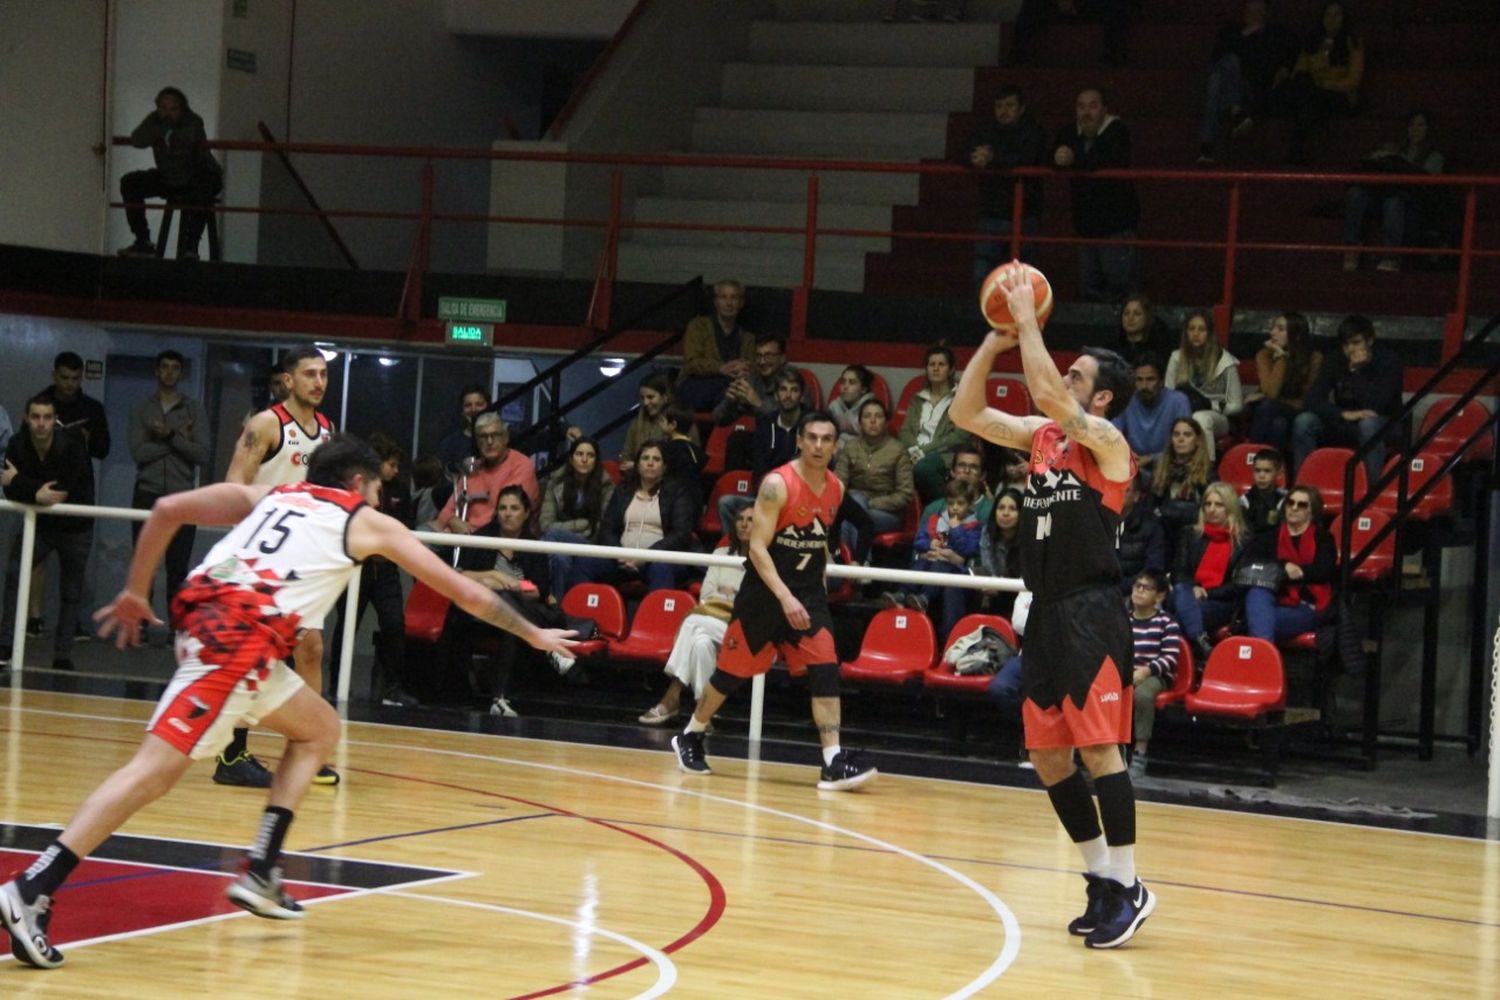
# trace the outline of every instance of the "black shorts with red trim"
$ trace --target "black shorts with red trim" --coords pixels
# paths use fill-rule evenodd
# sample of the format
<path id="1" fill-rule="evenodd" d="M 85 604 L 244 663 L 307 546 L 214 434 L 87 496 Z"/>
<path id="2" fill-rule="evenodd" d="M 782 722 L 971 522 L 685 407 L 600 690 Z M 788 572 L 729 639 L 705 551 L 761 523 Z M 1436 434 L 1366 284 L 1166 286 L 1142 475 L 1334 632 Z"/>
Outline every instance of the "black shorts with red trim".
<path id="1" fill-rule="evenodd" d="M 1118 590 L 1110 585 L 1084 590 L 1050 602 L 1034 601 L 1028 619 L 1022 662 L 1023 717 L 1027 748 L 1036 749 L 1131 742 L 1133 637 L 1128 615 Z"/>
<path id="2" fill-rule="evenodd" d="M 748 678 L 766 673 L 779 655 L 786 663 L 792 676 L 801 676 L 810 665 L 837 664 L 831 613 L 824 602 L 804 603 L 810 619 L 809 628 L 799 630 L 792 627 L 774 598 L 769 598 L 769 608 L 746 609 L 742 601 L 736 602 L 736 616 L 730 621 L 718 659 L 718 667 L 731 675 Z"/>

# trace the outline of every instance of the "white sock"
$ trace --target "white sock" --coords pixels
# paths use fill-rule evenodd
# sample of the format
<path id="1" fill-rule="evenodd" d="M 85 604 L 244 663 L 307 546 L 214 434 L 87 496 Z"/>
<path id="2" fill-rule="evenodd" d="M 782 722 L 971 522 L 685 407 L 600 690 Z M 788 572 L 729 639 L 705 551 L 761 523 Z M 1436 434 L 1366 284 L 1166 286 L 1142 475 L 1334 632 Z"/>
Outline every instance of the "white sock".
<path id="1" fill-rule="evenodd" d="M 690 717 L 685 729 L 686 733 L 701 733 L 705 731 L 708 725 L 708 722 L 699 722 L 695 715 Z"/>
<path id="2" fill-rule="evenodd" d="M 841 751 L 841 747 L 837 744 L 830 746 L 823 746 L 822 751 L 825 765 L 831 765 L 836 757 Z"/>
<path id="3" fill-rule="evenodd" d="M 1119 846 L 1112 846 L 1108 848 L 1108 876 L 1127 888 L 1133 886 L 1137 879 L 1134 858 L 1134 844 Z"/>
<path id="4" fill-rule="evenodd" d="M 1111 858 L 1111 851 L 1102 834 L 1095 838 L 1075 844 L 1082 854 L 1086 871 L 1092 874 L 1108 877 L 1112 877 L 1110 864 Z"/>

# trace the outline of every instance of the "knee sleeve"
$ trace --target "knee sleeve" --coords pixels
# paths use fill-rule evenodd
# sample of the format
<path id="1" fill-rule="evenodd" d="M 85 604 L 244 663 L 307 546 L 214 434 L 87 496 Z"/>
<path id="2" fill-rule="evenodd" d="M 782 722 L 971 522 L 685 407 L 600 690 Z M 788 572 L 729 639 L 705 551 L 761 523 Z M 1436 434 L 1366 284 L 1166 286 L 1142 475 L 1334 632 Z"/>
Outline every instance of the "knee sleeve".
<path id="1" fill-rule="evenodd" d="M 837 664 L 827 663 L 808 665 L 807 670 L 809 687 L 812 697 L 837 697 L 839 693 L 839 669 Z"/>
<path id="2" fill-rule="evenodd" d="M 717 691 L 726 698 L 732 695 L 744 682 L 744 678 L 728 673 L 721 669 L 716 668 L 709 680 L 709 684 Z"/>

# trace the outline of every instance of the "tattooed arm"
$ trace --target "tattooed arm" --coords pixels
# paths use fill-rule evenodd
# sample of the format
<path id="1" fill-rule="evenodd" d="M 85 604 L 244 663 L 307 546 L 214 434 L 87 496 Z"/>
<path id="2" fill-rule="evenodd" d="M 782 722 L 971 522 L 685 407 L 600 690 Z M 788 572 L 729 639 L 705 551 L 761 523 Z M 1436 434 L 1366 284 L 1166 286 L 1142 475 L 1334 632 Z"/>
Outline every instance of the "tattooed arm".
<path id="1" fill-rule="evenodd" d="M 258 471 L 270 448 L 278 436 L 279 424 L 274 414 L 266 410 L 257 413 L 247 421 L 237 442 L 226 476 L 226 482 L 250 485 Z"/>
<path id="2" fill-rule="evenodd" d="M 963 370 L 949 413 L 955 426 L 980 436 L 996 444 L 1029 453 L 1033 434 L 1044 421 L 1040 418 L 1015 416 L 985 405 L 988 376 L 993 368 L 996 356 L 1015 347 L 1017 340 L 1014 332 L 992 330 Z"/>

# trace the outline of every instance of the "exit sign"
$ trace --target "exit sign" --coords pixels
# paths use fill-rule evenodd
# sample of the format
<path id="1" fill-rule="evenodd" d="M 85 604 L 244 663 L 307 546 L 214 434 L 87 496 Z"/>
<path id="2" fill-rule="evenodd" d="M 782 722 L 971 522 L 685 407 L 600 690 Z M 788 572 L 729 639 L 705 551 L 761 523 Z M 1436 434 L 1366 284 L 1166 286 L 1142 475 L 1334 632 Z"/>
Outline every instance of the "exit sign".
<path id="1" fill-rule="evenodd" d="M 476 347 L 488 348 L 493 346 L 494 324 L 488 323 L 473 323 L 449 321 L 446 325 L 446 344 L 453 346 Z"/>
<path id="2" fill-rule="evenodd" d="M 451 297 L 439 297 L 438 319 L 485 323 L 505 323 L 507 304 L 505 300 Z"/>

